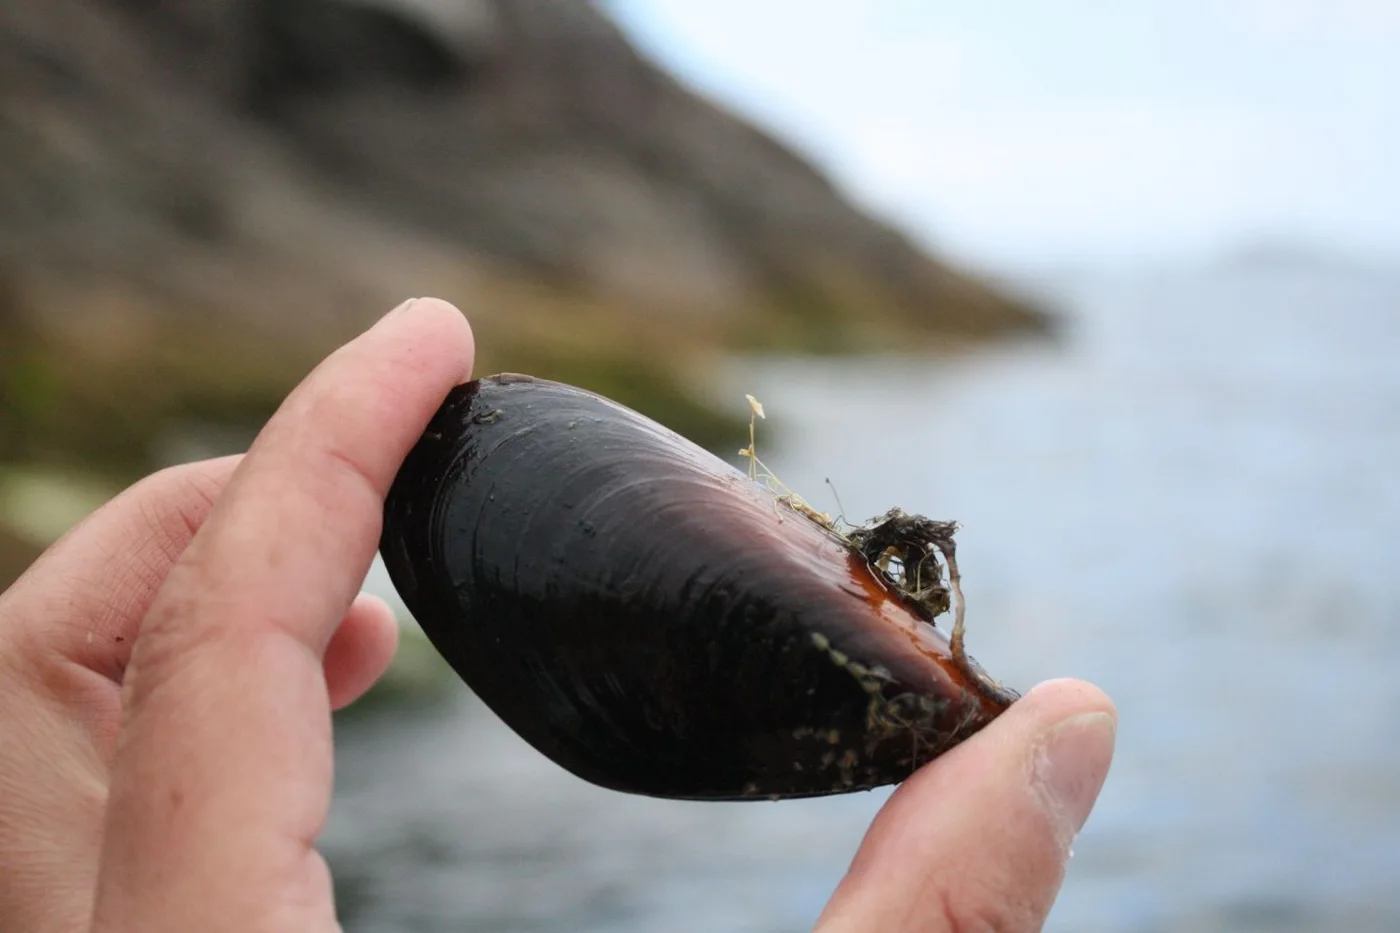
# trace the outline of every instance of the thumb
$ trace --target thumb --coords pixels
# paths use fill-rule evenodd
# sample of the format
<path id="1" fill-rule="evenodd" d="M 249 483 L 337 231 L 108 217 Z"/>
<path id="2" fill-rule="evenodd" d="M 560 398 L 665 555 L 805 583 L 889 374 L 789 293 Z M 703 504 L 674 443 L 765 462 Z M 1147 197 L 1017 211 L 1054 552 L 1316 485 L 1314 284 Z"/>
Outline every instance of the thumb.
<path id="1" fill-rule="evenodd" d="M 851 867 L 818 923 L 818 933 L 995 931 L 1005 933 L 1040 930 L 1060 887 L 1071 842 L 1086 820 L 1106 776 L 1114 748 L 1116 713 L 1110 700 L 1094 686 L 1080 681 L 1061 680 L 1041 684 L 975 737 L 919 771 L 894 794 L 877 817 Z"/>

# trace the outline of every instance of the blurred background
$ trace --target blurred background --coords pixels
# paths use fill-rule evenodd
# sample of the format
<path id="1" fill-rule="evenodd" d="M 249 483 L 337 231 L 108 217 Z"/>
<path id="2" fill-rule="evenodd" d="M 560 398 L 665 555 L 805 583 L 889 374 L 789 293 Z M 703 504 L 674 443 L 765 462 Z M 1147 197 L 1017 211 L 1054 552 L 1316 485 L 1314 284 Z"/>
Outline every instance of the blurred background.
<path id="1" fill-rule="evenodd" d="M 9 582 L 51 539 L 130 480 L 164 464 L 241 449 L 287 390 L 320 358 L 407 295 L 438 294 L 467 310 L 479 337 L 481 373 L 508 369 L 568 380 L 617 397 L 727 455 L 745 441 L 745 391 L 767 404 L 759 451 L 782 479 L 822 509 L 864 519 L 893 505 L 959 522 L 972 651 L 993 673 L 1016 686 L 1063 674 L 1093 678 L 1121 705 L 1120 754 L 1048 928 L 1060 932 L 1400 930 L 1400 94 L 1400 7 L 1387 0 L 1123 0 L 1110 4 L 613 0 L 50 0 L 0 4 L 0 582 Z M 389 682 L 339 725 L 338 800 L 325 838 L 347 931 L 788 931 L 811 925 L 886 793 L 776 804 L 691 804 L 630 798 L 588 787 L 536 755 L 483 710 L 411 633 Z M 393 596 L 380 567 L 368 586 Z"/>

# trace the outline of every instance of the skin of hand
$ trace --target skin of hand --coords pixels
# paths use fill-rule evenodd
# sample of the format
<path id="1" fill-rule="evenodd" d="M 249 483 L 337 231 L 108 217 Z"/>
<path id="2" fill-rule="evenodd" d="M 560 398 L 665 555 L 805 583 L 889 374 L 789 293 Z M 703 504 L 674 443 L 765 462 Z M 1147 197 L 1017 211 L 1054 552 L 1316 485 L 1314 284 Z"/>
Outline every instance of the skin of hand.
<path id="1" fill-rule="evenodd" d="M 401 462 L 450 388 L 470 377 L 472 333 L 456 308 L 429 298 L 405 303 L 325 361 L 290 395 L 245 456 L 174 467 L 138 483 L 77 526 L 0 597 L 0 930 L 22 933 L 338 930 L 328 868 L 314 846 L 330 806 L 332 780 L 331 711 L 359 697 L 386 670 L 396 645 L 398 627 L 385 603 L 357 593 L 377 547 L 383 498 Z M 989 728 L 913 776 L 886 803 L 817 927 L 824 933 L 891 931 L 1030 931 L 1040 929 L 1061 881 L 1070 842 L 1086 818 L 1108 769 L 1117 718 L 1107 697 L 1087 683 L 1058 680 L 1033 690 Z"/>

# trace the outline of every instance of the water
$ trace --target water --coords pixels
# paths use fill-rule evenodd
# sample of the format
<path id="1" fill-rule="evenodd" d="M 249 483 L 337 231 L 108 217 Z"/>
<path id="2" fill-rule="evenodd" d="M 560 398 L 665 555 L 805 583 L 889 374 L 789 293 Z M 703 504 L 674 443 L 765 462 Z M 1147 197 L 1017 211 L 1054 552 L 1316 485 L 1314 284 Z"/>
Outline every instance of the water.
<path id="1" fill-rule="evenodd" d="M 991 671 L 1015 685 L 1068 674 L 1096 680 L 1121 707 L 1119 755 L 1097 811 L 1080 840 L 1049 929 L 1066 932 L 1400 930 L 1400 361 L 1400 277 L 1333 270 L 1258 271 L 1088 280 L 1060 288 L 1059 298 L 1078 321 L 1064 348 L 1014 347 L 947 362 L 739 363 L 726 375 L 727 392 L 761 397 L 784 442 L 764 460 L 819 507 L 836 511 L 824 480 L 831 478 L 851 518 L 866 519 L 893 504 L 964 523 L 959 552 L 969 604 L 970 648 Z M 424 717 L 374 717 L 343 733 L 336 807 L 324 844 L 338 874 L 348 930 L 638 931 L 764 933 L 810 927 L 885 793 L 776 804 L 688 804 L 636 799 L 596 790 L 553 768 L 468 699 Z"/>

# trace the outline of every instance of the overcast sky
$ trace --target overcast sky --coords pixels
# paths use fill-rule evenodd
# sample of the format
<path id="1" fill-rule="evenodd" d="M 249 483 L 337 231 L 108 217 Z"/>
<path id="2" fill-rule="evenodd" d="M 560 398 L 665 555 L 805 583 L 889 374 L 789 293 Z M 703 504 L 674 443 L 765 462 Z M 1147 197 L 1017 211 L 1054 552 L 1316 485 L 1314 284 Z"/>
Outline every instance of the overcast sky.
<path id="1" fill-rule="evenodd" d="M 1064 264 L 1195 259 L 1263 240 L 1317 245 L 1365 259 L 1400 263 L 1400 0 L 845 0 L 616 0 L 608 4 L 641 46 L 692 85 L 765 125 L 812 156 L 846 189 L 936 247 L 993 268 L 1036 268 Z"/>

